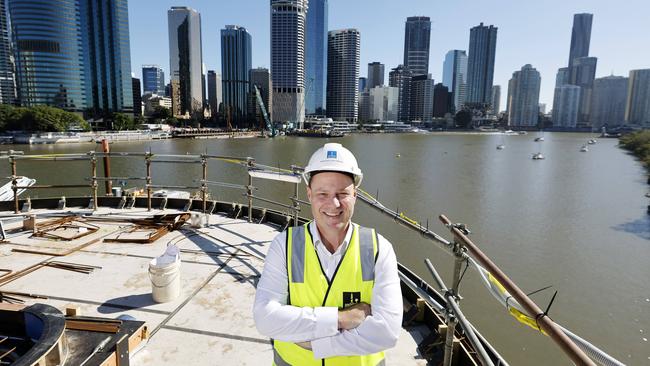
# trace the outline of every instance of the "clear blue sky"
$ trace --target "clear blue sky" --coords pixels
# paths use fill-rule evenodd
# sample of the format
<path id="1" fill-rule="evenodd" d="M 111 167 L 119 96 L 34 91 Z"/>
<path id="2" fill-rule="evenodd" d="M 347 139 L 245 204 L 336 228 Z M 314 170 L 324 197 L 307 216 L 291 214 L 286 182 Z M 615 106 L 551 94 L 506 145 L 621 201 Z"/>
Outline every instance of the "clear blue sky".
<path id="1" fill-rule="evenodd" d="M 583 12 L 594 13 L 591 39 L 590 56 L 598 57 L 597 78 L 612 74 L 626 76 L 631 69 L 650 68 L 650 1 L 646 0 L 490 0 L 403 0 L 399 1 L 377 0 L 329 0 L 329 29 L 356 28 L 361 32 L 361 61 L 360 76 L 366 76 L 368 62 L 378 61 L 386 65 L 386 82 L 388 70 L 403 62 L 404 23 L 407 16 L 420 15 L 429 16 L 432 21 L 431 45 L 429 71 L 437 82 L 441 81 L 443 60 L 447 51 L 453 49 L 467 50 L 469 41 L 469 29 L 481 22 L 498 26 L 498 34 L 494 82 L 502 87 L 501 109 L 505 108 L 508 81 L 513 73 L 529 62 L 541 73 L 542 81 L 540 102 L 551 106 L 557 68 L 567 66 L 573 14 Z M 130 0 L 129 5 L 130 35 L 132 71 L 141 78 L 141 64 L 158 64 L 163 67 L 168 82 L 169 70 L 167 11 L 171 6 L 189 6 L 201 13 L 202 25 L 203 61 L 207 68 L 221 72 L 219 31 L 228 23 L 246 27 L 253 39 L 253 67 L 269 67 L 270 50 L 269 0 L 239 0 L 235 1 L 195 0 L 176 1 L 162 0 Z"/>

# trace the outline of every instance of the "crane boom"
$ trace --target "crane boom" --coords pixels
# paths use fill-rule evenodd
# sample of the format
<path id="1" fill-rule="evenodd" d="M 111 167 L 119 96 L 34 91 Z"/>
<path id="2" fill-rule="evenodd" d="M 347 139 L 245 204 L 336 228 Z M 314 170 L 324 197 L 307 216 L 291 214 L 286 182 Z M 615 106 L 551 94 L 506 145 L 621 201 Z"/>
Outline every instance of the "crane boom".
<path id="1" fill-rule="evenodd" d="M 269 120 L 267 112 L 262 99 L 258 88 L 257 85 L 253 85 L 254 87 L 257 102 L 261 109 L 264 119 L 266 123 L 266 126 L 270 133 L 270 137 L 274 137 L 276 136 L 276 132 L 274 127 L 270 120 Z"/>

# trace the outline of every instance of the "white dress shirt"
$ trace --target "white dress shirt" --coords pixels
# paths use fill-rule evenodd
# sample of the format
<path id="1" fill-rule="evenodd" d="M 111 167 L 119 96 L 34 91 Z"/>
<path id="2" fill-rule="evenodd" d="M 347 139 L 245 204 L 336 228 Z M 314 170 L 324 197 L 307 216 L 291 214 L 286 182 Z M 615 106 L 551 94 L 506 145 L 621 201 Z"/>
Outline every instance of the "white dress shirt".
<path id="1" fill-rule="evenodd" d="M 311 341 L 312 350 L 316 359 L 338 356 L 365 355 L 385 350 L 394 346 L 400 333 L 402 318 L 403 306 L 395 253 L 390 242 L 378 234 L 378 255 L 375 266 L 375 278 L 371 306 L 371 314 L 356 328 L 349 330 L 338 330 L 338 307 L 299 307 L 287 305 L 288 287 L 288 277 L 286 267 L 286 233 L 282 232 L 274 238 L 267 253 L 263 272 L 257 287 L 253 310 L 256 327 L 260 333 L 271 338 L 288 342 L 300 342 Z M 315 222 L 310 222 L 309 227 L 318 257 L 327 277 L 331 279 L 349 243 L 353 228 L 349 225 L 344 241 L 334 253 L 330 253 L 321 240 Z"/>

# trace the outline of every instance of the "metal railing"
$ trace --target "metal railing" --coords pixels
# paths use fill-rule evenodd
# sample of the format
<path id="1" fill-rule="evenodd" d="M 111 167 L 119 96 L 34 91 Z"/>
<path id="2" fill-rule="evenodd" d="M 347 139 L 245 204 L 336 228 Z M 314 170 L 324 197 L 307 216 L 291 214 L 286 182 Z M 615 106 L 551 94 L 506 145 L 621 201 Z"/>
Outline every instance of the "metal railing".
<path id="1" fill-rule="evenodd" d="M 294 224 L 298 224 L 301 205 L 310 205 L 307 201 L 300 199 L 299 193 L 303 168 L 294 165 L 289 169 L 281 169 L 257 163 L 252 157 L 236 157 L 205 154 L 195 155 L 172 155 L 144 153 L 94 152 L 76 154 L 24 155 L 18 152 L 11 151 L 0 158 L 7 158 L 11 166 L 11 177 L 15 212 L 19 213 L 18 189 L 88 188 L 93 198 L 93 209 L 97 210 L 98 182 L 103 181 L 108 183 L 114 180 L 137 181 L 145 181 L 147 211 L 152 209 L 152 189 L 198 189 L 200 193 L 203 213 L 207 211 L 208 186 L 215 186 L 245 191 L 242 195 L 248 199 L 248 221 L 252 222 L 254 200 L 275 205 L 287 210 Z M 486 268 L 525 310 L 566 354 L 576 365 L 596 365 L 565 333 L 566 331 L 553 321 L 486 256 L 467 236 L 469 232 L 462 225 L 454 224 L 444 215 L 439 216 L 441 221 L 452 233 L 454 240 L 449 241 L 417 222 L 409 218 L 402 213 L 388 208 L 364 191 L 360 190 L 359 199 L 400 224 L 419 233 L 424 237 L 438 244 L 455 258 L 452 286 L 448 290 L 429 261 L 427 265 L 438 285 L 445 294 L 447 301 L 446 309 L 447 331 L 445 365 L 451 362 L 452 343 L 456 324 L 460 323 L 461 327 L 476 351 L 481 362 L 486 365 L 492 364 L 470 324 L 465 319 L 458 305 L 460 298 L 458 291 L 461 275 L 462 263 L 471 257 Z M 88 184 L 39 185 L 18 186 L 17 162 L 24 161 L 89 161 L 91 174 Z M 189 164 L 201 165 L 201 178 L 197 180 L 198 186 L 176 186 L 161 184 L 154 184 L 151 172 L 152 164 L 160 163 Z M 275 173 L 293 177 L 294 191 L 288 204 L 256 195 L 252 172 Z M 97 158 L 104 158 L 105 168 L 111 158 L 135 158 L 144 159 L 146 175 L 142 177 L 124 177 L 110 176 L 110 170 L 106 169 L 104 178 L 97 175 Z M 242 185 L 208 180 L 208 163 L 211 159 L 242 165 L 248 172 L 246 184 Z M 107 183 L 107 195 L 111 194 Z"/>

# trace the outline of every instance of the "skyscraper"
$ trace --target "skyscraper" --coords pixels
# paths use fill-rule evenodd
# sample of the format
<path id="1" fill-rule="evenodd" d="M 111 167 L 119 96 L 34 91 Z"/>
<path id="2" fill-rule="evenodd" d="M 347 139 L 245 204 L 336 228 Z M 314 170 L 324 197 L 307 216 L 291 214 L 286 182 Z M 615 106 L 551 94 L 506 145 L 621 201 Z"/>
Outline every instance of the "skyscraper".
<path id="1" fill-rule="evenodd" d="M 367 77 L 359 77 L 359 81 L 358 90 L 360 92 L 362 92 L 367 89 Z"/>
<path id="2" fill-rule="evenodd" d="M 574 85 L 566 84 L 556 88 L 554 95 L 552 119 L 554 127 L 574 128 L 577 126 L 579 107 L 581 88 Z"/>
<path id="3" fill-rule="evenodd" d="M 14 66 L 11 41 L 10 37 L 8 11 L 6 5 L 8 0 L 0 0 L 0 104 L 14 104 L 17 102 L 16 97 L 16 83 L 14 71 Z"/>
<path id="4" fill-rule="evenodd" d="M 622 125 L 625 119 L 625 111 L 628 86 L 628 78 L 620 76 L 615 76 L 611 76 L 595 79 L 591 99 L 591 110 L 590 112 L 592 127 L 598 130 L 604 125 L 611 127 Z"/>
<path id="5" fill-rule="evenodd" d="M 494 85 L 492 89 L 492 95 L 491 97 L 492 105 L 491 109 L 493 114 L 498 114 L 500 110 L 501 87 L 500 85 L 499 85 Z"/>
<path id="6" fill-rule="evenodd" d="M 271 72 L 273 88 L 273 117 L 275 121 L 303 123 L 305 114 L 305 36 L 306 16 L 308 8 L 308 0 L 271 0 Z"/>
<path id="7" fill-rule="evenodd" d="M 450 108 L 453 101 L 452 98 L 452 94 L 449 90 L 448 87 L 441 83 L 439 83 L 434 86 L 433 116 L 434 117 L 439 118 L 443 117 L 450 112 Z"/>
<path id="8" fill-rule="evenodd" d="M 411 99 L 411 84 L 412 74 L 409 69 L 399 64 L 397 67 L 392 69 L 389 74 L 389 86 L 398 88 L 399 90 L 398 102 L 399 106 L 398 113 L 398 121 L 403 122 L 409 121 L 410 117 Z"/>
<path id="9" fill-rule="evenodd" d="M 514 72 L 509 82 L 507 106 L 508 114 L 508 125 L 513 126 L 525 126 L 530 127 L 537 126 L 539 117 L 539 95 L 541 83 L 540 73 L 529 64 L 525 64 L 519 71 Z"/>
<path id="10" fill-rule="evenodd" d="M 150 94 L 165 95 L 165 88 L 164 71 L 160 66 L 156 65 L 142 65 L 142 74 L 143 94 Z"/>
<path id="11" fill-rule="evenodd" d="M 377 86 L 369 90 L 369 108 L 370 118 L 368 119 L 379 121 L 397 121 L 398 105 L 398 95 L 399 91 L 397 87 Z"/>
<path id="12" fill-rule="evenodd" d="M 497 37 L 497 28 L 492 25 L 486 27 L 481 22 L 478 26 L 471 28 L 470 33 L 469 49 L 468 68 L 468 82 L 467 102 L 472 103 L 490 104 L 491 93 L 493 82 L 494 67 Z"/>
<path id="13" fill-rule="evenodd" d="M 428 75 L 414 75 L 411 80 L 411 92 L 410 121 L 427 122 L 431 121 L 433 114 L 434 90 L 435 83 L 430 74 Z"/>
<path id="14" fill-rule="evenodd" d="M 597 57 L 579 57 L 574 59 L 573 60 L 573 64 L 569 69 L 569 84 L 578 86 L 582 88 L 579 110 L 578 122 L 586 125 L 590 120 L 589 114 L 592 90 L 595 77 L 597 62 Z"/>
<path id="15" fill-rule="evenodd" d="M 172 102 L 181 103 L 177 108 L 173 108 L 182 116 L 189 112 L 190 115 L 200 113 L 203 106 L 202 57 L 201 18 L 198 12 L 188 7 L 179 7 L 173 6 L 168 12 L 169 49 L 170 61 L 170 79 L 178 81 L 178 98 L 172 98 Z"/>
<path id="16" fill-rule="evenodd" d="M 232 126 L 241 128 L 247 127 L 251 119 L 249 112 L 250 72 L 252 65 L 252 38 L 245 28 L 235 25 L 227 25 L 226 28 L 221 30 L 221 54 L 223 106 L 224 113 L 227 119 L 231 122 Z"/>
<path id="17" fill-rule="evenodd" d="M 383 86 L 384 82 L 385 66 L 379 62 L 373 62 L 368 64 L 368 70 L 367 89 L 371 89 L 377 86 Z"/>
<path id="18" fill-rule="evenodd" d="M 251 84 L 251 93 L 254 97 L 254 90 L 253 86 L 257 86 L 258 89 L 261 95 L 262 100 L 270 120 L 272 120 L 272 116 L 271 114 L 273 102 L 272 85 L 271 76 L 269 70 L 266 68 L 256 68 L 251 70 L 250 82 Z M 253 102 L 253 116 L 256 116 L 257 121 L 263 122 L 261 109 L 258 104 L 256 98 Z"/>
<path id="19" fill-rule="evenodd" d="M 370 92 L 366 89 L 358 93 L 358 121 L 365 122 L 371 120 Z"/>
<path id="20" fill-rule="evenodd" d="M 327 78 L 326 74 L 327 68 L 327 42 L 328 20 L 328 0 L 309 0 L 309 8 L 307 14 L 306 30 L 305 35 L 305 78 L 306 84 L 305 109 L 305 113 L 309 115 L 325 115 L 325 91 Z"/>
<path id="21" fill-rule="evenodd" d="M 217 73 L 213 70 L 208 70 L 207 79 L 207 86 L 208 102 L 213 120 L 219 112 L 219 108 L 222 102 L 222 83 L 221 74 Z"/>
<path id="22" fill-rule="evenodd" d="M 132 77 L 132 84 L 133 106 L 133 116 L 137 117 L 142 115 L 142 102 L 141 83 L 139 78 Z"/>
<path id="23" fill-rule="evenodd" d="M 573 72 L 571 68 L 575 59 L 582 57 L 587 57 L 589 53 L 591 30 L 592 26 L 593 14 L 583 13 L 578 14 L 574 14 L 569 59 L 568 65 L 570 74 L 568 79 L 572 79 L 571 75 Z"/>
<path id="24" fill-rule="evenodd" d="M 327 115 L 335 120 L 345 120 L 349 122 L 356 122 L 358 118 L 358 93 L 357 95 L 360 61 L 360 34 L 358 30 L 354 29 L 344 29 L 328 31 L 327 109 Z"/>
<path id="25" fill-rule="evenodd" d="M 453 106 L 455 111 L 460 110 L 466 99 L 467 85 L 467 56 L 465 50 L 450 50 L 446 55 L 443 66 L 443 84 L 452 92 L 453 100 Z"/>
<path id="26" fill-rule="evenodd" d="M 428 74 L 430 42 L 431 22 L 429 17 L 421 16 L 408 17 L 405 26 L 404 51 L 404 66 L 409 68 L 414 75 L 424 75 Z"/>
<path id="27" fill-rule="evenodd" d="M 16 68 L 20 105 L 31 106 L 44 104 L 58 107 L 71 111 L 86 112 L 96 116 L 109 116 L 114 112 L 133 113 L 133 98 L 130 59 L 130 47 L 128 21 L 128 8 L 126 0 L 117 0 L 106 3 L 100 0 L 64 0 L 55 2 L 43 0 L 27 1 L 9 1 Z"/>
<path id="28" fill-rule="evenodd" d="M 567 67 L 562 67 L 564 68 L 559 68 L 557 73 L 556 76 L 556 82 L 555 87 L 558 87 L 564 85 L 569 84 L 569 68 Z"/>
<path id="29" fill-rule="evenodd" d="M 641 125 L 646 127 L 650 126 L 650 69 L 642 69 L 638 70 L 631 70 L 629 73 L 627 100 L 625 114 L 625 120 L 627 124 L 632 124 Z"/>
<path id="30" fill-rule="evenodd" d="M 131 74 L 129 30 L 128 23 L 128 4 L 127 0 L 106 1 L 102 0 L 80 1 L 82 9 L 81 16 L 81 24 L 86 23 L 88 29 L 86 34 L 83 30 L 81 36 L 87 39 L 87 44 L 81 51 L 88 54 L 90 66 L 86 68 L 86 74 L 90 79 L 90 96 L 91 107 L 95 116 L 109 116 L 114 112 L 122 111 L 128 113 L 133 113 L 133 94 Z"/>

